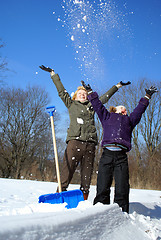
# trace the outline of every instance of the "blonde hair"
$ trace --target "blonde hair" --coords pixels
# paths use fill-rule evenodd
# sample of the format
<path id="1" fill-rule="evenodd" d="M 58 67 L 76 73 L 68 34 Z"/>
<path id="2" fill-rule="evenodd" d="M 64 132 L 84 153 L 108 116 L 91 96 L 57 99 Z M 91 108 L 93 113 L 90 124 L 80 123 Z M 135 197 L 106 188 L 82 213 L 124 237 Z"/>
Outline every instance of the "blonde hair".
<path id="1" fill-rule="evenodd" d="M 75 92 L 72 98 L 72 100 L 75 100 L 78 92 L 79 90 L 83 90 L 87 92 L 87 91 L 83 86 L 79 86 Z"/>

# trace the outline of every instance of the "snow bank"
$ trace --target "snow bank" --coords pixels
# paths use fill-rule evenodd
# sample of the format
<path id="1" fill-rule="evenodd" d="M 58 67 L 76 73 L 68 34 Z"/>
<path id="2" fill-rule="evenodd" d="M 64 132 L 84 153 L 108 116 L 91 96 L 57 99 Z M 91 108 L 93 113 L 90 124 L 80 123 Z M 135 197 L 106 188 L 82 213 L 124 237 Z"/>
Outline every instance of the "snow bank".
<path id="1" fill-rule="evenodd" d="M 161 191 L 139 190 L 130 189 L 130 214 L 123 213 L 117 204 L 105 205 L 100 204 L 100 203 L 93 206 L 93 200 L 95 196 L 95 186 L 91 186 L 91 189 L 88 201 L 80 202 L 77 208 L 73 209 L 66 209 L 64 204 L 38 204 L 38 197 L 43 194 L 56 192 L 57 183 L 20 180 L 0 179 L 1 194 L 0 197 L 0 239 L 3 240 L 18 240 L 46 239 L 63 240 L 72 239 L 77 240 L 81 239 L 84 240 L 88 239 L 104 240 L 108 239 L 117 240 L 136 240 L 153 239 L 157 240 L 161 239 Z M 69 190 L 78 189 L 79 185 L 70 185 Z M 114 190 L 112 187 L 111 198 L 111 204 L 113 200 Z"/>

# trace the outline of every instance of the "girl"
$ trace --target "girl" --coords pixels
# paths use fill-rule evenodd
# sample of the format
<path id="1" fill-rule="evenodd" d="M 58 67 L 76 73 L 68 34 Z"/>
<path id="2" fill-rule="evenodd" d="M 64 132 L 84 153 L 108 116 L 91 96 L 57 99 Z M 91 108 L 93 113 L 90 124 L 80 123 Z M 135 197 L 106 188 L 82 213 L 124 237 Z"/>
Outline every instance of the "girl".
<path id="1" fill-rule="evenodd" d="M 105 204 L 110 204 L 110 190 L 112 183 L 113 175 L 115 179 L 115 191 L 114 202 L 120 206 L 124 212 L 129 212 L 129 177 L 128 160 L 126 152 L 131 151 L 131 144 L 132 132 L 135 126 L 140 122 L 142 115 L 146 109 L 149 104 L 149 100 L 154 93 L 158 90 L 153 86 L 146 90 L 146 94 L 144 98 L 141 98 L 138 105 L 128 117 L 127 113 L 126 108 L 123 106 L 112 107 L 110 112 L 104 107 L 103 103 L 99 100 L 97 92 L 93 92 L 89 85 L 87 87 L 84 83 L 84 86 L 89 93 L 88 98 L 92 105 L 94 110 L 97 114 L 102 124 L 103 130 L 103 139 L 101 145 L 103 148 L 103 152 L 99 164 L 98 174 L 97 181 L 97 192 L 96 196 L 94 200 L 94 205 L 98 202 Z"/>

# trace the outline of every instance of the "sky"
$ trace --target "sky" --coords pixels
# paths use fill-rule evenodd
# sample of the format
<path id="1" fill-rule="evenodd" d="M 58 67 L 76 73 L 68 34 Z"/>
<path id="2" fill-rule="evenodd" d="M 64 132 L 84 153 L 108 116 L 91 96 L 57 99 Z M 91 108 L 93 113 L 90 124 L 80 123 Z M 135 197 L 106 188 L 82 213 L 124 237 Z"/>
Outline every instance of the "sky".
<path id="1" fill-rule="evenodd" d="M 0 178 L 0 186 L 1 190 L 0 199 L 0 239 L 3 240 L 38 240 L 36 239 L 43 240 L 67 240 L 71 239 L 78 240 L 105 240 L 109 239 L 116 240 L 161 240 L 161 191 L 137 189 L 130 189 L 130 199 L 129 214 L 123 213 L 117 204 L 113 204 L 114 192 L 114 187 L 111 188 L 111 205 L 104 205 L 100 203 L 93 205 L 93 200 L 96 194 L 96 186 L 91 186 L 88 201 L 80 201 L 77 207 L 69 209 L 65 208 L 66 203 L 53 204 L 45 203 L 38 203 L 39 196 L 55 192 L 57 187 L 57 183 L 37 181 L 21 179 L 22 180 Z M 79 185 L 69 184 L 69 190 L 79 189 Z"/>
<path id="2" fill-rule="evenodd" d="M 50 99 L 50 105 L 55 105 L 58 112 L 62 112 L 66 109 L 63 103 L 59 98 L 56 89 L 50 77 L 50 74 L 41 70 L 39 66 L 43 64 L 52 68 L 58 73 L 67 91 L 71 94 L 80 85 L 81 79 L 90 84 L 93 89 L 99 91 L 103 91 L 108 89 L 120 81 L 128 81 L 135 82 L 142 78 L 146 78 L 160 83 L 161 77 L 160 71 L 161 55 L 161 0 L 137 0 L 133 1 L 129 0 L 118 0 L 114 1 L 104 0 L 72 0 L 34 0 L 8 0 L 0 2 L 0 37 L 5 47 L 0 49 L 0 56 L 6 58 L 10 71 L 6 73 L 6 77 L 4 81 L 7 87 L 25 88 L 28 86 L 40 86 L 47 91 Z"/>

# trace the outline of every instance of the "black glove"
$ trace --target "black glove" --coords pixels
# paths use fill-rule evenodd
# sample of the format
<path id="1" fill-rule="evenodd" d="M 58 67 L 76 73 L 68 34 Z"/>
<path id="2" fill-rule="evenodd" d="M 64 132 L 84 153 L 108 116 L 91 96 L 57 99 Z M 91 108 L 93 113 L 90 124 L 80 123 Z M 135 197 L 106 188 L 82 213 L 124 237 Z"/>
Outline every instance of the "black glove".
<path id="1" fill-rule="evenodd" d="M 152 85 L 149 89 L 145 89 L 147 95 L 150 96 L 150 99 L 152 95 L 156 92 L 158 92 L 157 88 L 153 86 Z"/>
<path id="2" fill-rule="evenodd" d="M 125 82 L 120 81 L 120 84 L 123 86 L 131 84 L 131 82 L 130 81 L 123 83 Z"/>
<path id="3" fill-rule="evenodd" d="M 88 94 L 92 93 L 92 90 L 90 85 L 88 84 L 87 86 L 84 81 L 81 81 L 82 85 L 86 90 Z"/>
<path id="4" fill-rule="evenodd" d="M 46 67 L 43 65 L 39 66 L 41 69 L 45 71 L 50 72 L 54 71 L 54 70 L 48 67 Z"/>

